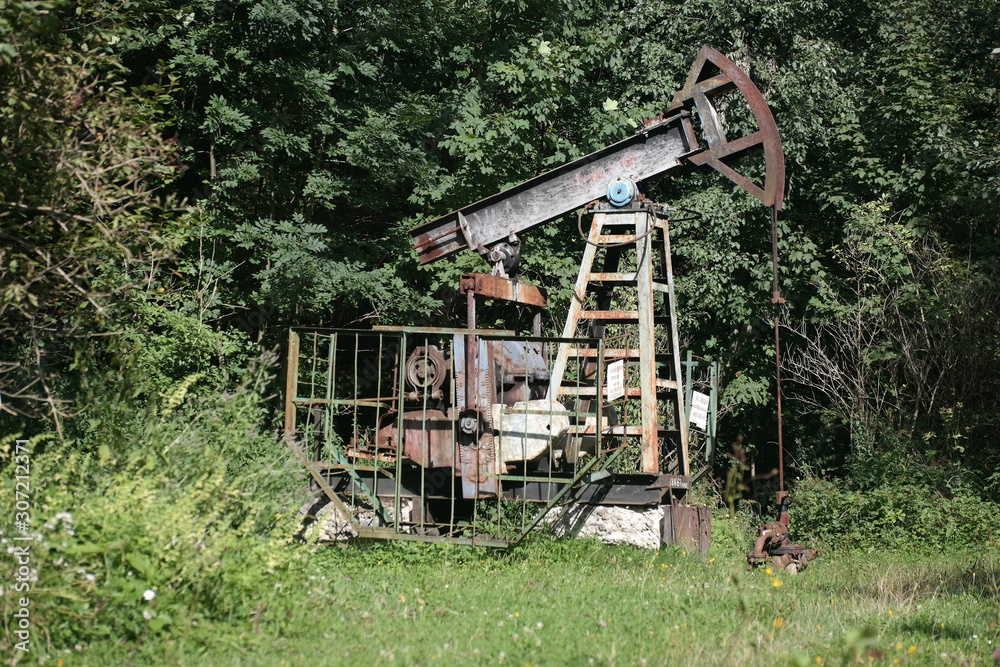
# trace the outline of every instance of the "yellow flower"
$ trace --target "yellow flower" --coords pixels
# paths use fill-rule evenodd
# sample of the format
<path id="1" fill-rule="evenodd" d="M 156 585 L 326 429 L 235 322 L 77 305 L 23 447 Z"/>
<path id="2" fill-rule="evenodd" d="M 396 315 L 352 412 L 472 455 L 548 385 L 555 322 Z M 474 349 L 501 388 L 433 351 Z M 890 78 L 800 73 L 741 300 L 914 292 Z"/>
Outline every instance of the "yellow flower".
<path id="1" fill-rule="evenodd" d="M 783 585 L 781 581 L 779 579 L 775 578 L 772 581 L 772 586 L 775 587 L 779 587 Z"/>
<path id="2" fill-rule="evenodd" d="M 892 611 L 891 609 L 887 611 L 888 615 L 893 615 L 893 609 Z"/>
<path id="3" fill-rule="evenodd" d="M 780 629 L 783 625 L 783 619 L 779 617 L 774 622 L 774 626 L 776 629 Z"/>
<path id="4" fill-rule="evenodd" d="M 901 650 L 903 647 L 902 643 L 897 643 L 896 645 L 896 649 L 899 650 Z"/>
<path id="5" fill-rule="evenodd" d="M 821 630 L 821 625 L 816 625 L 816 631 Z"/>
<path id="6" fill-rule="evenodd" d="M 916 646 L 912 645 L 908 648 L 907 653 L 910 654 L 911 654 L 915 652 L 916 650 Z"/>
<path id="7" fill-rule="evenodd" d="M 823 661 L 821 657 L 820 656 L 816 656 L 815 661 L 816 664 L 822 664 Z"/>
<path id="8" fill-rule="evenodd" d="M 774 572 L 773 571 L 770 567 L 764 569 L 765 574 L 770 575 Z"/>

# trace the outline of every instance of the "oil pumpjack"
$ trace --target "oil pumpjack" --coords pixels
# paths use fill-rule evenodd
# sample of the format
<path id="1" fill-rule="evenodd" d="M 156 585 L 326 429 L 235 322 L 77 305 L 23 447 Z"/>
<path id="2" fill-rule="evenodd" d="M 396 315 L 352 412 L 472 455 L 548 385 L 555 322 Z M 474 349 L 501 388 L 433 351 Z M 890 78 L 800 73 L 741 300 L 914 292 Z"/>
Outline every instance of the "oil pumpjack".
<path id="1" fill-rule="evenodd" d="M 411 230 L 413 246 L 421 266 L 469 249 L 492 264 L 492 272 L 462 275 L 459 290 L 467 299 L 467 328 L 375 327 L 371 330 L 291 330 L 289 339 L 285 438 L 341 517 L 345 533 L 358 536 L 507 546 L 533 530 L 553 508 L 612 506 L 663 509 L 662 541 L 689 541 L 706 550 L 711 517 L 707 508 L 685 505 L 692 478 L 707 463 L 693 450 L 678 334 L 669 234 L 672 209 L 645 200 L 636 185 L 648 179 L 670 177 L 701 166 L 715 169 L 771 210 L 775 263 L 774 303 L 778 308 L 775 214 L 783 206 L 784 160 L 777 126 L 760 92 L 743 70 L 716 50 L 703 45 L 683 87 L 664 111 L 646 122 L 635 135 Z M 547 305 L 544 291 L 517 279 L 523 234 L 576 210 L 585 247 L 565 325 L 560 338 L 541 337 L 540 312 Z M 535 310 L 532 335 L 477 328 L 477 306 L 488 299 Z M 776 547 L 795 561 L 805 550 L 788 546 L 786 510 L 758 541 L 751 563 L 764 559 Z M 747 105 L 757 129 L 739 137 L 729 137 L 716 105 L 722 97 Z M 763 152 L 765 176 L 760 184 L 737 171 L 734 162 L 749 152 Z M 590 215 L 589 231 L 583 231 L 583 215 Z"/>

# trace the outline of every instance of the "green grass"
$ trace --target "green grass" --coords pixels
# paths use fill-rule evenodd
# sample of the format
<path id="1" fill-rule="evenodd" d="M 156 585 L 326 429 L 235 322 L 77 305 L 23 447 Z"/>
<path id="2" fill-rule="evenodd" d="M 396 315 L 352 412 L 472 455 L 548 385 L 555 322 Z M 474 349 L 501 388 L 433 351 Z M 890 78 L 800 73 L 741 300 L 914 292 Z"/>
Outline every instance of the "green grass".
<path id="1" fill-rule="evenodd" d="M 441 546 L 386 544 L 319 547 L 302 560 L 302 567 L 259 582 L 258 595 L 229 623 L 202 624 L 126 646 L 106 641 L 60 656 L 65 664 L 122 664 L 301 665 L 433 665 L 437 664 L 570 665 L 947 664 L 994 665 L 994 651 L 1000 647 L 997 552 L 924 555 L 849 552 L 826 554 L 797 576 L 748 570 L 737 553 L 713 552 L 708 559 L 675 550 L 652 552 L 585 542 L 538 538 L 508 552 Z"/>

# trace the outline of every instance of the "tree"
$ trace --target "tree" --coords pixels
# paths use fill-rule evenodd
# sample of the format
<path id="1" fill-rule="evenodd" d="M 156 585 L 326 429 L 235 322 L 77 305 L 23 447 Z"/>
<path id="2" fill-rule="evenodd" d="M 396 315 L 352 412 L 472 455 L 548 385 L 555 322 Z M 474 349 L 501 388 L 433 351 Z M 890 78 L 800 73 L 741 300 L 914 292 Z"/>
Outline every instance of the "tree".
<path id="1" fill-rule="evenodd" d="M 162 234 L 174 207 L 160 192 L 175 175 L 174 146 L 159 134 L 156 101 L 124 86 L 116 61 L 107 54 L 105 33 L 78 27 L 70 32 L 56 2 L 12 1 L 0 8 L 0 22 L 9 41 L 0 44 L 0 80 L 6 92 L 0 103 L 0 141 L 3 178 L 0 182 L 0 344 L 0 391 L 5 412 L 24 415 L 48 414 L 60 429 L 60 419 L 73 410 L 67 395 L 75 381 L 59 371 L 73 371 L 72 378 L 85 378 L 90 346 L 118 326 L 110 312 L 124 295 L 146 283 L 169 252 Z"/>

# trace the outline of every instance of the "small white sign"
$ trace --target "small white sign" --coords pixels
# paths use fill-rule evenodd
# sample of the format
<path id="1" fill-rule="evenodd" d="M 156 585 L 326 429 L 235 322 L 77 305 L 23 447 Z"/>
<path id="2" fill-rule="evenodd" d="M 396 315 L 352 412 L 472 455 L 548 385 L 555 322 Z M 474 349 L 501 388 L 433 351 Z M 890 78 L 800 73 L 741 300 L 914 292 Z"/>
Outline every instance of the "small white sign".
<path id="1" fill-rule="evenodd" d="M 709 395 L 699 392 L 693 392 L 690 414 L 690 422 L 694 424 L 703 431 L 707 429 L 708 415 L 710 400 Z"/>
<path id="2" fill-rule="evenodd" d="M 607 399 L 612 401 L 625 396 L 625 383 L 624 360 L 619 360 L 608 364 L 606 375 Z"/>

